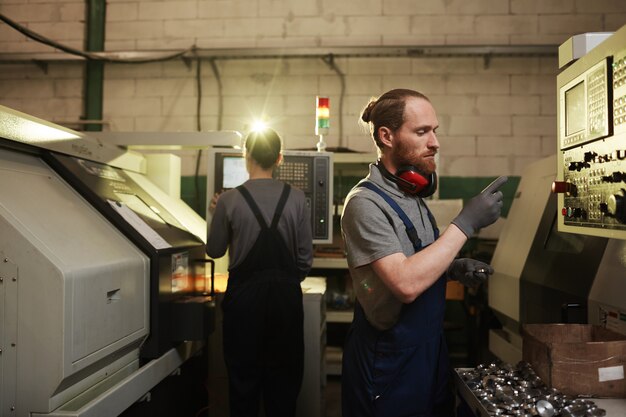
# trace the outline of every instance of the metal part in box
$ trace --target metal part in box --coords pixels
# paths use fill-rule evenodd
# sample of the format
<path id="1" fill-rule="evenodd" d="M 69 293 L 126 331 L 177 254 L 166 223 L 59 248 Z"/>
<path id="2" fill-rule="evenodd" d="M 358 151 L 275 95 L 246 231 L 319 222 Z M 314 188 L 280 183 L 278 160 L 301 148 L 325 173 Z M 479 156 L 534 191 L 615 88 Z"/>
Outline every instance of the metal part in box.
<path id="1" fill-rule="evenodd" d="M 475 416 L 486 417 L 492 417 L 470 389 L 461 376 L 463 372 L 469 371 L 473 368 L 455 368 L 453 373 L 454 383 L 457 393 L 465 402 L 471 410 Z"/>
<path id="2" fill-rule="evenodd" d="M 600 326 L 576 324 L 528 324 L 523 327 L 524 336 L 523 343 L 523 360 L 530 363 L 536 372 L 547 385 L 570 395 L 611 398 L 626 398 L 626 382 L 624 378 L 624 365 L 626 361 L 626 336 L 611 331 Z"/>
<path id="3" fill-rule="evenodd" d="M 547 387 L 527 362 L 520 362 L 515 366 L 508 363 L 496 361 L 492 363 L 479 365 L 475 368 L 456 368 L 453 379 L 457 395 L 464 403 L 459 410 L 463 416 L 485 417 L 497 415 L 510 415 L 547 417 L 558 416 L 566 417 L 585 416 L 589 417 L 593 416 L 622 417 L 626 415 L 626 400 L 620 399 L 601 399 L 577 398 L 563 393 L 557 389 Z"/>

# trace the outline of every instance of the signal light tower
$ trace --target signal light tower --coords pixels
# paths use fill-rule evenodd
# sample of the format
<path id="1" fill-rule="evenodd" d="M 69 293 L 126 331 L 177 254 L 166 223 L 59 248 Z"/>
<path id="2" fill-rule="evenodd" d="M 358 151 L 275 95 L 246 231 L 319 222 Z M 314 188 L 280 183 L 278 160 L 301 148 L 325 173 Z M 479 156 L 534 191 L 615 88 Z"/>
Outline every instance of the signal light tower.
<path id="1" fill-rule="evenodd" d="M 319 136 L 319 140 L 317 144 L 317 148 L 318 152 L 323 152 L 326 148 L 326 143 L 323 137 L 329 133 L 330 121 L 329 123 L 330 116 L 329 97 L 324 97 L 316 96 L 316 119 L 315 134 Z"/>

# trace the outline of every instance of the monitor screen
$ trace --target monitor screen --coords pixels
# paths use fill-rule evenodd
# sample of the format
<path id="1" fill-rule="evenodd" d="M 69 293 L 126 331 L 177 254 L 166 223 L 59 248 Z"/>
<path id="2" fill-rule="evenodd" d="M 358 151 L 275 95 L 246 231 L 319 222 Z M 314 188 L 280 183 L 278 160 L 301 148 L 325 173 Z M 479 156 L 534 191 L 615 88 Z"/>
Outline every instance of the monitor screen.
<path id="1" fill-rule="evenodd" d="M 585 97 L 584 82 L 581 82 L 576 85 L 565 92 L 565 106 L 566 136 L 570 136 L 585 130 L 586 126 Z"/>
<path id="2" fill-rule="evenodd" d="M 249 173 L 247 172 L 245 159 L 241 156 L 231 155 L 233 156 L 224 156 L 222 163 L 222 185 L 223 189 L 229 189 L 234 188 L 244 183 L 249 177 Z"/>

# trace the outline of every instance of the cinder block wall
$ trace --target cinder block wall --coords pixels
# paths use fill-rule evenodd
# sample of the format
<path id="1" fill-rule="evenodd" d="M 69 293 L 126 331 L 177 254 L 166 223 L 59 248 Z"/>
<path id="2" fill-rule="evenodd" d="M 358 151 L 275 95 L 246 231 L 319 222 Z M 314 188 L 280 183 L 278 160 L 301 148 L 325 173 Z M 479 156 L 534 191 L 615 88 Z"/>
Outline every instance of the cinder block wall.
<path id="1" fill-rule="evenodd" d="M 223 98 L 222 128 L 245 131 L 252 117 L 265 116 L 285 138 L 286 148 L 314 148 L 317 139 L 314 135 L 314 96 L 327 95 L 331 100 L 331 132 L 327 139 L 329 146 L 342 146 L 359 151 L 374 151 L 370 140 L 357 124 L 358 115 L 370 97 L 396 87 L 415 88 L 430 96 L 439 114 L 441 144 L 440 175 L 486 177 L 503 174 L 518 175 L 529 162 L 556 152 L 556 56 L 478 57 L 453 55 L 446 57 L 336 57 L 335 63 L 345 77 L 342 118 L 339 114 L 340 76 L 318 57 L 217 59 Z M 225 0 L 159 1 L 108 0 L 106 11 L 106 51 L 184 50 L 193 46 L 201 49 L 268 48 L 306 48 L 323 53 L 326 48 L 340 46 L 487 46 L 558 45 L 576 33 L 616 30 L 626 22 L 626 3 L 622 0 L 561 0 L 557 1 L 525 0 L 318 0 Z M 207 59 L 200 62 L 201 108 L 198 115 L 197 61 L 176 60 L 142 64 L 105 64 L 103 131 L 188 131 L 217 129 L 218 123 L 218 82 Z M 35 42 L 0 22 L 0 103 L 39 117 L 71 126 L 82 116 L 84 67 L 81 61 L 50 61 L 40 65 L 25 62 L 11 63 L 1 60 L 7 53 L 58 53 L 54 48 Z M 85 2 L 62 0 L 1 0 L 0 13 L 46 37 L 75 48 L 83 49 L 85 26 Z M 187 176 L 195 171 L 194 156 L 188 154 L 183 165 Z"/>

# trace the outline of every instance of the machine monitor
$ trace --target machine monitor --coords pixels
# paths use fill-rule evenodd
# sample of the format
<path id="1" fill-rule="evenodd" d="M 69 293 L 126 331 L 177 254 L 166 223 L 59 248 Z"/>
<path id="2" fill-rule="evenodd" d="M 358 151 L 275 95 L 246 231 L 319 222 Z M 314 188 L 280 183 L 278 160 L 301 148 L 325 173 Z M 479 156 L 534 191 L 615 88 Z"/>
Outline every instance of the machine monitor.
<path id="1" fill-rule="evenodd" d="M 568 137 L 581 132 L 585 129 L 584 92 L 584 82 L 580 82 L 565 92 L 565 110 L 566 134 Z"/>
<path id="2" fill-rule="evenodd" d="M 274 172 L 274 177 L 302 190 L 305 194 L 306 199 L 311 211 L 311 219 L 313 244 L 332 243 L 332 153 L 309 151 L 283 151 L 284 160 L 282 165 Z M 209 154 L 209 160 L 207 178 L 207 195 L 209 199 L 215 192 L 234 188 L 246 181 L 248 177 L 243 152 L 233 149 L 213 149 Z"/>

